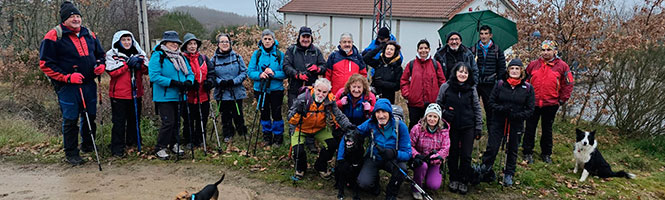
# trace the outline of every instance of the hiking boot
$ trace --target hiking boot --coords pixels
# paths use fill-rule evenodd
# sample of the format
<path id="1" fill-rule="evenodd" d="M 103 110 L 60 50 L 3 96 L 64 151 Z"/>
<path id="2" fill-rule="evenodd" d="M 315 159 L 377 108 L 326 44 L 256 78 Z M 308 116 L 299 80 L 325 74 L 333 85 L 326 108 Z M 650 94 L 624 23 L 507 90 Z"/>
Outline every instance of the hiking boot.
<path id="1" fill-rule="evenodd" d="M 448 186 L 450 191 L 454 193 L 457 193 L 459 190 L 459 182 L 455 181 L 451 181 Z"/>
<path id="2" fill-rule="evenodd" d="M 184 155 L 184 150 L 182 146 L 180 146 L 180 148 L 178 144 L 176 144 L 172 146 L 171 151 L 173 153 L 175 153 L 179 155 L 180 156 Z"/>
<path id="3" fill-rule="evenodd" d="M 513 184 L 513 175 L 504 175 L 503 186 L 508 187 L 512 186 Z"/>
<path id="4" fill-rule="evenodd" d="M 327 171 L 319 171 L 319 174 L 322 179 L 326 180 L 330 180 L 332 176 L 332 172 L 329 170 Z"/>
<path id="5" fill-rule="evenodd" d="M 275 135 L 272 142 L 272 145 L 281 146 L 283 143 L 283 135 Z"/>
<path id="6" fill-rule="evenodd" d="M 490 183 L 496 180 L 496 175 L 494 171 L 488 166 L 482 165 L 480 173 L 481 177 L 480 181 L 483 182 Z"/>
<path id="7" fill-rule="evenodd" d="M 121 158 L 126 156 L 124 155 L 126 155 L 124 151 L 119 151 L 121 152 L 115 152 L 111 154 L 115 157 Z"/>
<path id="8" fill-rule="evenodd" d="M 467 194 L 468 190 L 468 188 L 467 184 L 463 183 L 458 183 L 458 187 L 459 193 L 464 195 Z"/>
<path id="9" fill-rule="evenodd" d="M 524 160 L 528 163 L 526 164 L 532 164 L 533 162 L 533 158 L 532 154 L 525 154 L 524 156 Z"/>
<path id="10" fill-rule="evenodd" d="M 95 150 L 94 149 L 92 146 L 81 146 L 80 151 L 81 149 L 81 152 L 85 153 L 89 153 Z"/>
<path id="11" fill-rule="evenodd" d="M 550 155 L 541 155 L 541 158 L 545 163 L 550 164 L 552 163 L 552 160 Z"/>
<path id="12" fill-rule="evenodd" d="M 302 171 L 296 171 L 294 175 L 295 178 L 299 180 L 302 180 L 304 177 L 304 173 L 306 172 Z"/>
<path id="13" fill-rule="evenodd" d="M 389 195 L 387 194 L 385 199 L 388 200 L 396 200 L 397 198 L 397 197 L 393 195 Z"/>
<path id="14" fill-rule="evenodd" d="M 166 152 L 166 148 L 164 148 L 156 152 L 156 155 L 159 159 L 164 160 L 168 159 L 170 155 Z"/>
<path id="15" fill-rule="evenodd" d="M 86 162 L 79 156 L 81 155 L 75 155 L 73 156 L 66 156 L 66 161 L 73 166 L 81 165 L 82 164 Z"/>
<path id="16" fill-rule="evenodd" d="M 413 199 L 417 200 L 421 200 L 423 199 L 422 194 L 421 194 L 418 192 L 414 192 L 412 193 Z"/>

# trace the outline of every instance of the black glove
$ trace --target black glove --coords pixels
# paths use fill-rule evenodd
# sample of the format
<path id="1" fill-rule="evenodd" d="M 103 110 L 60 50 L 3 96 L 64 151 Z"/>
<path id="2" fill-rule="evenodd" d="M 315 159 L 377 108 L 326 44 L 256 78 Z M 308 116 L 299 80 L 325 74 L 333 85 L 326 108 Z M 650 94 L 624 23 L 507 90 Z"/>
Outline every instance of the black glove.
<path id="1" fill-rule="evenodd" d="M 171 80 L 169 87 L 174 88 L 181 90 L 186 90 L 186 86 L 185 83 L 179 81 L 173 80 Z"/>
<path id="2" fill-rule="evenodd" d="M 424 156 L 420 154 L 416 155 L 413 159 L 413 164 L 414 166 L 412 167 L 418 167 L 422 165 L 427 158 Z"/>
<path id="3" fill-rule="evenodd" d="M 306 116 L 308 109 L 306 106 L 308 105 L 306 104 L 305 104 L 301 106 L 297 106 L 296 109 L 296 113 L 297 113 L 304 117 Z"/>
<path id="4" fill-rule="evenodd" d="M 454 111 L 446 109 L 443 113 L 443 119 L 444 119 L 449 123 L 451 123 L 453 121 L 454 117 Z"/>
<path id="5" fill-rule="evenodd" d="M 225 83 L 226 87 L 231 87 L 235 85 L 233 79 L 229 79 L 227 80 L 223 80 L 227 83 Z"/>
<path id="6" fill-rule="evenodd" d="M 353 131 L 357 129 L 356 125 L 352 124 L 348 126 L 347 126 L 344 131 L 346 132 L 351 131 Z"/>
<path id="7" fill-rule="evenodd" d="M 142 58 L 134 56 L 135 57 L 130 57 L 128 62 L 127 63 L 128 66 L 135 70 L 140 70 L 143 64 L 144 60 Z"/>
<path id="8" fill-rule="evenodd" d="M 195 91 L 199 89 L 200 87 L 200 83 L 199 85 L 198 81 L 194 81 L 193 84 L 192 88 L 190 88 L 191 91 Z"/>
<path id="9" fill-rule="evenodd" d="M 395 149 L 389 148 L 383 148 L 378 145 L 375 145 L 379 153 L 379 154 L 383 160 L 388 161 L 395 159 L 397 155 L 397 151 Z"/>
<path id="10" fill-rule="evenodd" d="M 189 80 L 188 80 L 184 82 L 184 89 L 187 90 L 193 90 L 194 86 L 193 82 Z"/>
<path id="11" fill-rule="evenodd" d="M 474 135 L 476 140 L 480 140 L 480 139 L 482 135 L 482 131 L 480 130 L 474 129 Z"/>
<path id="12" fill-rule="evenodd" d="M 204 80 L 203 86 L 204 90 L 209 91 L 214 87 L 214 83 L 210 80 L 206 80 L 205 82 Z"/>

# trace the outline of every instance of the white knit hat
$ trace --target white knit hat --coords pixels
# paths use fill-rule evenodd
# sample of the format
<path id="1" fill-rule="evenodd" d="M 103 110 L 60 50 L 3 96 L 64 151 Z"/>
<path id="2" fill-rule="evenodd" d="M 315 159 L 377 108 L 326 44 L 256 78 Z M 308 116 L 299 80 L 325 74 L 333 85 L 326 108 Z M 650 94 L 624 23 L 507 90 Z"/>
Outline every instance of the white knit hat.
<path id="1" fill-rule="evenodd" d="M 440 119 L 442 114 L 442 113 L 439 105 L 435 103 L 432 103 L 427 106 L 424 117 L 426 117 L 428 113 L 434 112 Z"/>

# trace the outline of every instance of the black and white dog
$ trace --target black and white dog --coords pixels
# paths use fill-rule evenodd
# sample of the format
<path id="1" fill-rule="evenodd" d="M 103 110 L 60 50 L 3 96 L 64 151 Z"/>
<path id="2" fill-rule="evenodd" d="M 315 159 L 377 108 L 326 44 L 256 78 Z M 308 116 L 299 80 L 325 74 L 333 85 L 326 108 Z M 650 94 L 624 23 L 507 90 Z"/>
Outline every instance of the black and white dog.
<path id="1" fill-rule="evenodd" d="M 595 131 L 589 132 L 576 129 L 576 141 L 573 153 L 575 160 L 575 164 L 574 173 L 577 173 L 579 169 L 583 170 L 579 181 L 582 182 L 586 180 L 589 175 L 597 176 L 601 178 L 616 177 L 624 177 L 632 180 L 635 176 L 634 174 L 623 171 L 613 172 L 608 162 L 603 157 L 597 148 L 598 144 L 595 139 Z"/>
<path id="2" fill-rule="evenodd" d="M 344 159 L 339 161 L 336 167 L 335 174 L 338 190 L 337 199 L 344 199 L 344 189 L 348 184 L 353 190 L 353 199 L 359 199 L 359 187 L 357 184 L 356 180 L 360 172 L 363 162 L 364 149 L 363 146 L 363 140 L 357 130 L 353 130 L 345 133 L 343 143 L 344 141 Z"/>

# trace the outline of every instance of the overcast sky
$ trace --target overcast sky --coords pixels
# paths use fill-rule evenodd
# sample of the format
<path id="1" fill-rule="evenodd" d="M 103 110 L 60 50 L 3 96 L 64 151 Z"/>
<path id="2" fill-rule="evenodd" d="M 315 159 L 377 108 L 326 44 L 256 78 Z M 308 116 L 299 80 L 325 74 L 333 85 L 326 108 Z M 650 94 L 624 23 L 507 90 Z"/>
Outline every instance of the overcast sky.
<path id="1" fill-rule="evenodd" d="M 183 6 L 202 6 L 217 10 L 229 12 L 233 12 L 241 15 L 250 16 L 256 16 L 256 9 L 255 5 L 254 0 L 161 0 L 161 2 L 165 8 L 170 9 L 174 7 Z"/>

